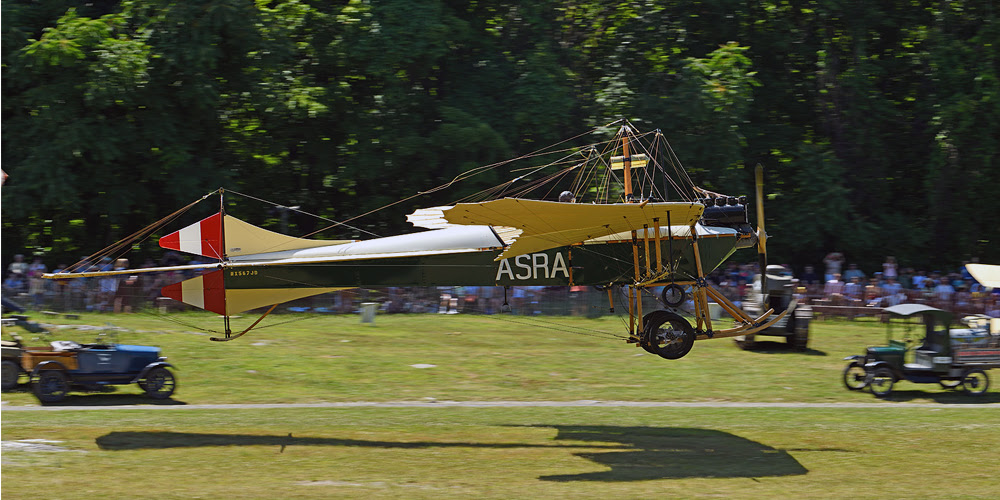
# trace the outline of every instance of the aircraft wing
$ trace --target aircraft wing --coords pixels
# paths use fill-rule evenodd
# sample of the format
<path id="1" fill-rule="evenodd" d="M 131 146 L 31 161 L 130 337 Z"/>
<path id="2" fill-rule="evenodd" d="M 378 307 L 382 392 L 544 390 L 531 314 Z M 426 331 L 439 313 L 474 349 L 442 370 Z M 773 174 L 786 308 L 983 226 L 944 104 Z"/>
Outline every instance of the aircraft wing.
<path id="1" fill-rule="evenodd" d="M 453 206 L 439 206 L 427 208 L 419 209 L 408 215 L 406 220 L 415 226 L 430 229 L 443 229 L 458 226 L 459 224 L 450 223 L 444 217 L 444 211 L 454 208 Z M 516 228 L 499 225 L 491 225 L 494 232 L 501 240 L 505 245 L 509 245 L 521 235 L 522 231 Z"/>
<path id="2" fill-rule="evenodd" d="M 1000 288 L 1000 265 L 976 264 L 967 264 L 966 268 L 973 277 L 982 285 L 993 288 Z"/>
<path id="3" fill-rule="evenodd" d="M 559 246 L 574 244 L 612 234 L 667 225 L 669 216 L 669 224 L 675 226 L 692 226 L 701 216 L 705 206 L 699 203 L 675 202 L 616 204 L 580 204 L 507 198 L 479 203 L 459 204 L 442 210 L 442 218 L 450 224 L 504 226 L 522 231 L 496 260 L 539 251 Z"/>

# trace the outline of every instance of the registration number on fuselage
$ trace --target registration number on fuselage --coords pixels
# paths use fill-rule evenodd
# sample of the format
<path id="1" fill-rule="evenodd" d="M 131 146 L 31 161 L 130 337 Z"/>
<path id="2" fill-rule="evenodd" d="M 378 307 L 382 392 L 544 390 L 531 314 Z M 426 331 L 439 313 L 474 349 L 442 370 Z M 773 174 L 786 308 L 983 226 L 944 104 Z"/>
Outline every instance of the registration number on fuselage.
<path id="1" fill-rule="evenodd" d="M 562 279 L 569 280 L 569 269 L 567 261 L 562 252 L 555 252 L 554 254 L 542 253 L 525 254 L 503 259 L 499 263 L 495 279 L 498 282 Z"/>

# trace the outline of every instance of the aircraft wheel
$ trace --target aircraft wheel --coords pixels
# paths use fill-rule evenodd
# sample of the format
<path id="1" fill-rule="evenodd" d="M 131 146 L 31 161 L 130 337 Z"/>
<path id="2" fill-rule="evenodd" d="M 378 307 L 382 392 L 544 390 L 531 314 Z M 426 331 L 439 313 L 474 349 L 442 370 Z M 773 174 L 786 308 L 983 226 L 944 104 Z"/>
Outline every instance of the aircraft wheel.
<path id="1" fill-rule="evenodd" d="M 13 361 L 5 358 L 2 362 L 2 391 L 8 391 L 17 387 L 18 380 L 20 373 L 20 367 Z"/>
<path id="2" fill-rule="evenodd" d="M 160 366 L 152 369 L 147 373 L 146 377 L 138 382 L 139 386 L 144 390 L 149 397 L 156 399 L 165 399 L 170 397 L 174 392 L 176 385 L 176 380 L 173 374 L 164 367 Z"/>
<path id="3" fill-rule="evenodd" d="M 863 366 L 855 361 L 848 364 L 843 371 L 843 380 L 846 387 L 850 390 L 854 390 L 855 391 L 863 389 L 867 386 L 867 375 Z"/>
<path id="4" fill-rule="evenodd" d="M 679 359 L 688 353 L 692 348 L 696 334 L 688 321 L 676 314 L 662 310 L 647 314 L 644 318 L 644 327 L 642 345 L 646 351 L 660 356 L 666 359 Z"/>
<path id="5" fill-rule="evenodd" d="M 664 287 L 661 291 L 661 301 L 669 307 L 675 308 L 684 303 L 687 298 L 687 294 L 683 287 L 676 284 L 671 284 Z"/>
<path id="6" fill-rule="evenodd" d="M 985 393 L 989 386 L 989 378 L 984 370 L 976 368 L 969 370 L 963 375 L 961 383 L 963 391 L 970 395 L 979 396 Z"/>
<path id="7" fill-rule="evenodd" d="M 42 403 L 52 403 L 62 401 L 68 393 L 70 387 L 68 379 L 65 373 L 60 370 L 44 370 L 38 373 L 37 379 L 33 382 L 32 387 L 33 392 Z"/>
<path id="8" fill-rule="evenodd" d="M 871 389 L 872 393 L 877 397 L 882 398 L 887 397 L 891 394 L 895 380 L 893 373 L 889 368 L 883 366 L 875 369 L 873 373 L 867 379 L 867 384 Z"/>

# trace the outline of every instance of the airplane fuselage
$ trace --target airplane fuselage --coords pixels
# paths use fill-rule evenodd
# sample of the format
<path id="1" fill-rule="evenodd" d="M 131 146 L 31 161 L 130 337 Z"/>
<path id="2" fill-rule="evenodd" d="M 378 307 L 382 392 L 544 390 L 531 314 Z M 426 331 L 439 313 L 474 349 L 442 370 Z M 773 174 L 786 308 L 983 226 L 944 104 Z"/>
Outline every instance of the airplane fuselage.
<path id="1" fill-rule="evenodd" d="M 271 263 L 256 265 L 252 262 L 239 262 L 224 269 L 226 289 L 267 289 L 319 287 L 454 286 L 555 286 L 629 284 L 637 281 L 633 255 L 638 252 L 640 278 L 656 273 L 660 268 L 656 260 L 655 243 L 648 246 L 640 239 L 635 245 L 630 241 L 614 241 L 566 246 L 499 259 L 502 248 L 396 253 L 387 253 L 337 262 L 326 259 L 321 263 L 311 264 L 308 259 L 280 264 Z M 697 276 L 692 241 L 689 237 L 660 242 L 660 257 L 667 269 L 672 265 L 676 268 L 675 279 L 682 280 Z M 713 270 L 737 249 L 738 235 L 731 233 L 701 235 L 698 239 L 702 265 L 705 272 Z"/>

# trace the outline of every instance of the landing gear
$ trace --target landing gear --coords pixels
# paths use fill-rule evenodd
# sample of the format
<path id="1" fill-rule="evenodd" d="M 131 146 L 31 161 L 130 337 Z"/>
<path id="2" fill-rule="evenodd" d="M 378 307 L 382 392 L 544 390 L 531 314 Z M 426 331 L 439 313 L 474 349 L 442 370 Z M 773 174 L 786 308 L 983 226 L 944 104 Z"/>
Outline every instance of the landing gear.
<path id="1" fill-rule="evenodd" d="M 664 287 L 661 292 L 661 299 L 665 305 L 674 309 L 684 303 L 687 298 L 687 294 L 683 287 L 676 284 L 671 284 Z"/>
<path id="2" fill-rule="evenodd" d="M 646 351 L 660 356 L 666 359 L 678 359 L 686 355 L 692 348 L 696 334 L 689 322 L 677 314 L 662 310 L 658 310 L 648 314 L 643 319 L 644 328 L 642 334 L 641 345 Z"/>

